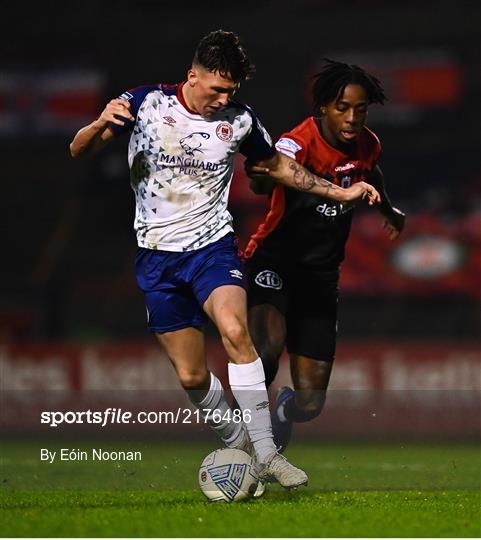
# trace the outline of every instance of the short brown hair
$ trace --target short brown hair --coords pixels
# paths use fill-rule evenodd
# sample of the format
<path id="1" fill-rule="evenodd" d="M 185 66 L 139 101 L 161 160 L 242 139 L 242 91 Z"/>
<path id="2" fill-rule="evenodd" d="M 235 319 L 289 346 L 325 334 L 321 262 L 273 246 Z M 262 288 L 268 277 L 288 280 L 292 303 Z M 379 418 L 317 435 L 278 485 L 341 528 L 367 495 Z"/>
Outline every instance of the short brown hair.
<path id="1" fill-rule="evenodd" d="M 222 77 L 229 77 L 235 82 L 237 82 L 251 78 L 255 71 L 255 67 L 249 60 L 246 52 L 238 36 L 234 33 L 221 30 L 217 30 L 209 33 L 201 39 L 194 54 L 193 63 L 200 65 L 209 71 L 213 72 L 217 71 Z"/>

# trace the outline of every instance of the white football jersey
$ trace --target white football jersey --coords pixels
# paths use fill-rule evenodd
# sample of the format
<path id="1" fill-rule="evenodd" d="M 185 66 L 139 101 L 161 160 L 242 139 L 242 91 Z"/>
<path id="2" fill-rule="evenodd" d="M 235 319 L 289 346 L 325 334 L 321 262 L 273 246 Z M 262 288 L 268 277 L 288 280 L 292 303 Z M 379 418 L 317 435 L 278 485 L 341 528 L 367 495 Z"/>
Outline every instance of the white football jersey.
<path id="1" fill-rule="evenodd" d="M 182 85 L 165 85 L 161 84 L 138 87 L 123 93 L 120 97 L 129 100 L 135 121 L 125 121 L 125 127 L 111 124 L 110 128 L 115 135 L 131 130 L 128 152 L 128 160 L 131 173 L 131 183 L 136 199 L 135 229 L 139 246 L 150 249 L 172 251 L 184 251 L 198 249 L 214 242 L 233 230 L 231 216 L 227 209 L 230 184 L 233 174 L 235 152 L 240 151 L 252 162 L 271 157 L 275 151 L 269 136 L 250 108 L 234 102 L 212 116 L 204 117 L 188 110 L 181 93 Z"/>

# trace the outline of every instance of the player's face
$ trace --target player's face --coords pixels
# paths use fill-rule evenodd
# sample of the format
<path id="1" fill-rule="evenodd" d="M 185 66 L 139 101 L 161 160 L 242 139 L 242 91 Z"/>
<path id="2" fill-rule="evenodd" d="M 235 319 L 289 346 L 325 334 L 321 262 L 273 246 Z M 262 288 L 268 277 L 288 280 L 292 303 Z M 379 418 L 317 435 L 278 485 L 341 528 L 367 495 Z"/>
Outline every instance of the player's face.
<path id="1" fill-rule="evenodd" d="M 353 143 L 358 137 L 367 119 L 368 107 L 368 98 L 366 90 L 361 86 L 357 84 L 350 84 L 345 87 L 343 94 L 333 101 L 321 108 L 322 120 L 324 134 L 329 143 L 334 146 L 349 144 Z"/>
<path id="2" fill-rule="evenodd" d="M 227 105 L 231 97 L 240 85 L 228 77 L 224 77 L 217 72 L 211 72 L 199 66 L 194 66 L 188 73 L 188 79 L 187 84 L 189 85 L 190 95 L 196 112 L 204 116 L 208 116 L 213 114 Z"/>

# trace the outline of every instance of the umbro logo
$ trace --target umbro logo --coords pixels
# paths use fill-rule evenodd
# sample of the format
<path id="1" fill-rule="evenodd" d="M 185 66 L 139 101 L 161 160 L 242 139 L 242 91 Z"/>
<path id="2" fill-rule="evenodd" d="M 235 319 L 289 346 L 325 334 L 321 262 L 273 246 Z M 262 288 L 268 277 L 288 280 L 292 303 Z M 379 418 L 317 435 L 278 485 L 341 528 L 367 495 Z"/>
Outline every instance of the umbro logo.
<path id="1" fill-rule="evenodd" d="M 167 125 L 172 126 L 176 123 L 176 120 L 170 116 L 165 116 L 163 117 L 164 121 L 163 123 Z"/>
<path id="2" fill-rule="evenodd" d="M 237 279 L 242 279 L 243 277 L 243 275 L 241 271 L 237 269 L 234 269 L 229 271 L 232 277 L 239 278 Z"/>
<path id="3" fill-rule="evenodd" d="M 268 401 L 264 401 L 257 404 L 256 405 L 256 410 L 260 410 L 268 408 L 269 404 L 269 402 Z"/>

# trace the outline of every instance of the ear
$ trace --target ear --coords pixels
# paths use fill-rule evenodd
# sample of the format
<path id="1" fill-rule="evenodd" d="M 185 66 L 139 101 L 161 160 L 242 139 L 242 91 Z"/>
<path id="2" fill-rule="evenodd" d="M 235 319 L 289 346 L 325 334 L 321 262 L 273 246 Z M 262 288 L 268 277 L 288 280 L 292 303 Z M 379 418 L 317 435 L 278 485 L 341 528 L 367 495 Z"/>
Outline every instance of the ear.
<path id="1" fill-rule="evenodd" d="M 187 79 L 189 86 L 194 87 L 198 81 L 198 75 L 197 71 L 195 67 L 191 67 L 188 71 L 187 75 Z"/>
<path id="2" fill-rule="evenodd" d="M 324 107 L 321 107 L 320 110 L 321 115 L 325 115 L 327 111 L 328 110 Z"/>

